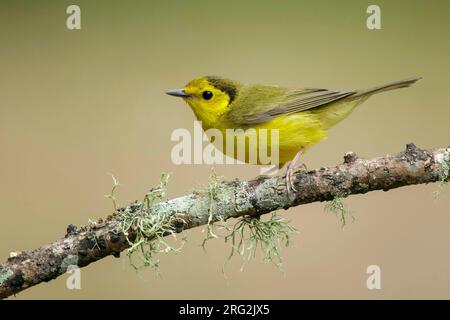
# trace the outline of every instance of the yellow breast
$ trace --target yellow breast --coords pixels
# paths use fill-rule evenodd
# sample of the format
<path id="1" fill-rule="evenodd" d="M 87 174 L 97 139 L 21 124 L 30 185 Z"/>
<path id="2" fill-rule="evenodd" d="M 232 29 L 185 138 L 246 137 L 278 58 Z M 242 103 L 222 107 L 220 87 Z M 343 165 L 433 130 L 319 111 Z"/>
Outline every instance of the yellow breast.
<path id="1" fill-rule="evenodd" d="M 218 124 L 214 127 L 221 131 L 224 138 L 221 145 L 216 142 L 215 145 L 223 153 L 233 158 L 252 164 L 263 164 L 268 165 L 261 155 L 271 155 L 273 148 L 278 148 L 278 159 L 277 163 L 281 166 L 292 159 L 301 148 L 306 149 L 326 138 L 326 132 L 318 115 L 314 113 L 305 111 L 301 113 L 277 116 L 271 121 L 248 128 L 242 129 L 241 132 L 234 136 L 233 144 L 234 148 L 227 148 L 227 133 L 226 129 L 240 129 L 224 123 Z M 204 127 L 205 131 L 209 128 Z M 271 165 L 276 163 L 270 163 Z"/>

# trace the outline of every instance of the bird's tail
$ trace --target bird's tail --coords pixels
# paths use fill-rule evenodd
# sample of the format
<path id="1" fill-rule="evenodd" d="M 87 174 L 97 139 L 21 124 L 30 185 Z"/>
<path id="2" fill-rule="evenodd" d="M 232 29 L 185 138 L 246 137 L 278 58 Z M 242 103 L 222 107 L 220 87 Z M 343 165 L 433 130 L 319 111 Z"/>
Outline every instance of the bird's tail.
<path id="1" fill-rule="evenodd" d="M 351 98 L 358 98 L 364 96 L 372 95 L 378 93 L 393 90 L 395 89 L 408 87 L 415 83 L 417 81 L 421 79 L 421 77 L 417 77 L 415 78 L 411 78 L 397 81 L 383 85 L 363 90 L 358 91 L 356 94 L 351 96 Z"/>

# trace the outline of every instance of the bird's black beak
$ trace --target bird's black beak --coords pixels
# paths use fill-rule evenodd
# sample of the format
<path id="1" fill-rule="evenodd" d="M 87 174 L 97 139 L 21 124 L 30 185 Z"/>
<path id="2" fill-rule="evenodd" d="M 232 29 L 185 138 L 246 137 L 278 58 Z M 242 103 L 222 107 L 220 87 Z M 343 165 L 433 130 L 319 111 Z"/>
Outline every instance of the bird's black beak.
<path id="1" fill-rule="evenodd" d="M 191 95 L 186 93 L 183 89 L 174 89 L 172 90 L 166 91 L 166 94 L 173 96 L 185 98 L 190 97 Z"/>

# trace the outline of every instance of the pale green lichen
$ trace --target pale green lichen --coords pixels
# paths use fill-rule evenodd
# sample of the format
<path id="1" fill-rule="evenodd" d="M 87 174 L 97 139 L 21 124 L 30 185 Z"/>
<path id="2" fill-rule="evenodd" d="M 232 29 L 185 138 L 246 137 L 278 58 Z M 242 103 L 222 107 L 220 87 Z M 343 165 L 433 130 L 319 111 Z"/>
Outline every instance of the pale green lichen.
<path id="1" fill-rule="evenodd" d="M 269 219 L 262 220 L 258 217 L 243 216 L 232 226 L 225 222 L 230 216 L 226 214 L 234 207 L 233 197 L 234 189 L 231 184 L 223 182 L 223 178 L 218 176 L 213 171 L 209 179 L 207 190 L 194 191 L 194 195 L 198 193 L 203 195 L 195 201 L 189 209 L 192 215 L 190 223 L 206 224 L 206 235 L 202 244 L 203 248 L 208 240 L 221 237 L 227 242 L 231 243 L 231 251 L 226 261 L 230 260 L 235 254 L 244 257 L 244 263 L 256 255 L 257 250 L 261 249 L 263 262 L 272 262 L 281 269 L 282 263 L 280 248 L 282 244 L 288 247 L 290 234 L 296 230 L 288 222 L 273 213 Z M 172 208 L 168 211 L 167 205 L 160 201 L 165 195 L 169 175 L 163 173 L 159 186 L 147 193 L 141 203 L 137 202 L 125 208 L 115 210 L 119 225 L 117 232 L 124 233 L 131 247 L 127 251 L 131 265 L 137 269 L 148 266 L 158 270 L 159 260 L 154 257 L 158 253 L 177 252 L 183 247 L 184 239 L 180 247 L 174 248 L 164 239 L 168 235 L 175 235 L 176 231 L 173 226 L 182 218 L 176 214 L 167 213 L 177 211 Z M 114 186 L 108 198 L 116 200 L 115 192 L 118 181 L 113 177 Z M 204 212 L 208 210 L 208 217 L 202 216 L 195 216 L 195 212 Z M 241 208 L 252 208 L 242 199 Z M 138 256 L 139 264 L 134 263 L 134 256 Z M 224 232 L 220 235 L 219 228 Z M 114 203 L 114 209 L 118 205 Z"/>
<path id="2" fill-rule="evenodd" d="M 113 203 L 114 213 L 117 213 L 118 205 L 117 203 L 116 192 L 117 187 L 118 189 L 119 183 L 118 181 L 113 174 L 110 174 L 113 181 L 113 185 L 110 194 L 105 195 L 106 198 L 111 199 L 112 203 Z"/>
<path id="3" fill-rule="evenodd" d="M 447 179 L 450 170 L 449 161 L 450 163 L 449 157 L 449 153 L 444 154 L 440 154 L 439 156 L 435 158 L 436 159 L 434 160 L 442 165 L 437 169 L 438 182 L 437 188 L 433 193 L 433 197 L 436 202 L 440 197 L 445 188 L 446 185 L 449 185 Z"/>
<path id="4" fill-rule="evenodd" d="M 69 255 L 65 258 L 64 258 L 62 262 L 60 267 L 60 271 L 61 273 L 65 273 L 67 270 L 69 266 L 76 266 L 78 263 L 78 256 L 74 255 Z"/>
<path id="5" fill-rule="evenodd" d="M 97 227 L 97 223 L 96 221 L 89 218 L 88 221 L 88 225 L 90 228 L 94 228 Z"/>
<path id="6" fill-rule="evenodd" d="M 217 207 L 217 203 L 221 200 L 220 197 L 223 196 L 230 187 L 223 182 L 223 177 L 217 175 L 213 168 L 208 181 L 208 188 L 206 191 L 208 198 L 209 205 L 208 212 L 208 220 L 206 225 L 206 229 L 202 230 L 202 232 L 206 232 L 206 235 L 202 243 L 202 246 L 205 251 L 206 247 L 206 243 L 210 240 L 218 237 L 214 231 L 214 223 L 219 221 L 222 229 L 227 227 L 224 217 L 218 213 Z"/>
<path id="7" fill-rule="evenodd" d="M 6 281 L 9 277 L 13 275 L 14 272 L 11 269 L 3 267 L 0 267 L 0 285 L 2 285 L 4 281 Z"/>
<path id="8" fill-rule="evenodd" d="M 274 211 L 268 220 L 263 220 L 259 217 L 245 216 L 239 219 L 230 230 L 230 233 L 225 238 L 225 242 L 231 242 L 231 250 L 230 254 L 225 262 L 224 266 L 233 256 L 238 255 L 243 258 L 243 263 L 240 270 L 242 271 L 247 261 L 256 256 L 258 248 L 260 248 L 263 262 L 267 263 L 272 261 L 281 271 L 283 261 L 280 252 L 280 248 L 283 243 L 285 247 L 288 247 L 291 234 L 297 230 L 289 224 L 290 222 L 278 216 Z"/>
<path id="9" fill-rule="evenodd" d="M 174 226 L 179 218 L 176 214 L 169 214 L 165 213 L 161 210 L 155 210 L 152 205 L 166 196 L 165 194 L 170 175 L 163 173 L 158 187 L 152 189 L 145 195 L 141 204 L 133 205 L 118 211 L 120 223 L 119 224 L 119 231 L 125 235 L 130 247 L 126 252 L 130 260 L 130 264 L 137 270 L 143 267 L 149 267 L 154 268 L 157 272 L 159 269 L 159 259 L 155 258 L 156 253 L 161 253 L 178 252 L 183 246 L 185 241 L 184 238 L 181 245 L 176 248 L 172 246 L 166 241 L 165 236 L 171 235 L 176 239 Z M 139 262 L 135 263 L 133 257 L 138 256 Z M 134 236 L 130 238 L 131 233 Z"/>
<path id="10" fill-rule="evenodd" d="M 269 219 L 264 220 L 260 217 L 250 216 L 246 215 L 238 219 L 234 226 L 226 222 L 227 218 L 217 212 L 217 204 L 225 201 L 229 201 L 231 186 L 223 182 L 223 177 L 219 177 L 213 170 L 209 178 L 207 193 L 209 200 L 209 213 L 208 220 L 205 231 L 206 235 L 201 246 L 205 247 L 206 241 L 216 238 L 223 237 L 225 242 L 231 243 L 231 250 L 222 268 L 223 273 L 225 265 L 236 255 L 241 256 L 244 261 L 241 267 L 243 269 L 247 261 L 256 256 L 258 249 L 260 249 L 262 254 L 262 260 L 265 262 L 273 262 L 281 271 L 282 265 L 282 258 L 280 252 L 281 243 L 288 247 L 291 233 L 296 232 L 295 228 L 291 226 L 289 222 L 279 217 L 273 212 Z M 235 198 L 238 211 L 251 209 L 251 204 L 237 196 Z M 222 236 L 218 234 L 218 230 L 225 231 Z M 265 201 L 266 197 L 261 197 L 262 201 Z M 215 231 L 213 227 L 217 227 Z"/>
<path id="11" fill-rule="evenodd" d="M 345 196 L 337 196 L 334 198 L 326 204 L 324 208 L 325 212 L 332 213 L 336 215 L 339 219 L 341 227 L 344 228 L 346 227 L 349 221 L 353 222 L 355 218 L 354 218 L 352 214 L 348 208 L 345 204 L 343 200 Z"/>
<path id="12" fill-rule="evenodd" d="M 256 256 L 258 249 L 262 251 L 262 260 L 265 262 L 273 262 L 281 271 L 282 263 L 282 258 L 280 252 L 280 244 L 288 246 L 290 234 L 296 230 L 291 226 L 289 222 L 277 216 L 274 211 L 269 219 L 263 220 L 259 217 L 245 215 L 239 219 L 233 226 L 226 222 L 227 218 L 218 211 L 218 203 L 223 204 L 230 201 L 230 191 L 234 192 L 233 188 L 228 184 L 223 182 L 223 177 L 219 177 L 213 170 L 210 176 L 207 190 L 206 191 L 209 200 L 208 219 L 205 230 L 206 234 L 202 244 L 204 248 L 207 241 L 216 238 L 223 237 L 225 242 L 231 243 L 231 251 L 222 268 L 223 273 L 226 263 L 231 260 L 233 256 L 238 255 L 244 259 L 241 269 L 242 271 L 247 261 Z M 235 211 L 246 211 L 251 209 L 251 204 L 242 197 L 235 195 L 236 205 Z M 222 236 L 218 234 L 218 229 L 225 232 Z M 266 197 L 262 197 L 262 201 L 265 201 Z"/>

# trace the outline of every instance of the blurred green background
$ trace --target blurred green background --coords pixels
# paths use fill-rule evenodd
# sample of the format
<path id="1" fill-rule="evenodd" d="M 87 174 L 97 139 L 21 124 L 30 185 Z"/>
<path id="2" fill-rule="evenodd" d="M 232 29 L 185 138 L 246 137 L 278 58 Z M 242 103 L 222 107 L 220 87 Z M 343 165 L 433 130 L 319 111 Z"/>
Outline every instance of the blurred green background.
<path id="1" fill-rule="evenodd" d="M 183 85 L 194 77 L 209 74 L 221 75 L 244 82 L 343 89 L 367 87 L 412 76 L 424 76 L 423 80 L 411 88 L 374 96 L 329 133 L 329 139 L 311 150 L 303 160 L 311 168 L 340 163 L 345 152 L 352 151 L 365 158 L 401 151 L 409 141 L 425 148 L 448 146 L 450 116 L 448 78 L 450 72 L 449 1 L 375 1 L 381 7 L 382 30 L 369 31 L 366 27 L 368 1 L 110 1 L 2 1 L 0 5 L 0 138 L 1 261 L 6 259 L 10 251 L 29 250 L 63 237 L 67 224 L 86 224 L 89 218 L 105 217 L 112 210 L 111 202 L 102 196 L 110 191 L 111 183 L 108 173 L 112 173 L 120 180 L 119 199 L 122 204 L 140 197 L 159 180 L 161 171 L 174 172 L 167 196 L 176 197 L 206 184 L 211 168 L 205 165 L 175 166 L 170 161 L 170 133 L 177 128 L 192 128 L 194 115 L 180 100 L 164 95 L 165 90 Z M 25 291 L 14 298 L 137 298 L 141 299 L 318 298 L 450 298 L 450 197 L 448 187 L 437 203 L 431 195 L 438 185 L 422 185 L 349 197 L 346 202 L 357 220 L 342 231 L 335 216 L 323 212 L 324 204 L 317 203 L 279 212 L 301 231 L 293 237 L 291 247 L 283 250 L 285 275 L 258 260 L 249 263 L 243 273 L 239 271 L 241 260 L 235 259 L 227 266 L 227 281 L 219 270 L 230 248 L 220 240 L 210 241 L 206 255 L 200 247 L 203 235 L 200 228 L 190 230 L 186 247 L 177 255 L 160 255 L 162 277 L 157 280 L 153 271 L 146 270 L 137 275 L 125 256 L 119 259 L 109 257 L 82 269 L 82 290 L 66 290 L 67 275 Z M 228 178 L 250 179 L 259 173 L 258 167 L 245 165 L 215 167 L 218 173 Z M 69 31 L 66 27 L 66 9 L 71 3 L 81 6 L 82 30 Z M 366 289 L 366 267 L 372 264 L 380 265 L 382 274 L 382 290 Z"/>

